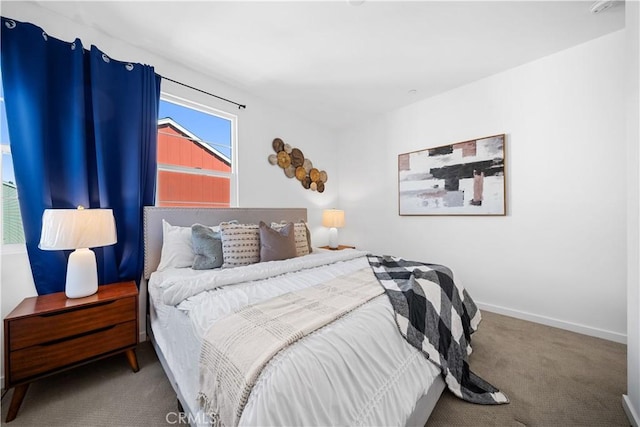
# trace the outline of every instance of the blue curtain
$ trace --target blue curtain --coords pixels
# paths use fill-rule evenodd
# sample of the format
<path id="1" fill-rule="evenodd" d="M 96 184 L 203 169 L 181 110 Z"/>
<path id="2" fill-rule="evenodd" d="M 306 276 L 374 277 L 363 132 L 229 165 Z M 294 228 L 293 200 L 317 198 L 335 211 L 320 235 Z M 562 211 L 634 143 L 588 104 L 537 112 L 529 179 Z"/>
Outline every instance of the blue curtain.
<path id="1" fill-rule="evenodd" d="M 115 216 L 118 241 L 116 245 L 95 249 L 100 284 L 140 279 L 143 259 L 142 234 L 142 206 L 154 204 L 156 171 L 157 119 L 161 79 L 150 66 L 113 60 L 94 46 L 88 51 L 84 50 L 80 40 L 70 43 L 48 36 L 40 27 L 2 17 L 1 22 L 1 38 L 2 76 L 11 148 L 28 253 L 36 287 L 40 295 L 64 290 L 67 252 L 39 250 L 37 246 L 40 238 L 43 211 L 47 208 L 74 208 L 80 205 L 92 208 L 112 208 Z"/>

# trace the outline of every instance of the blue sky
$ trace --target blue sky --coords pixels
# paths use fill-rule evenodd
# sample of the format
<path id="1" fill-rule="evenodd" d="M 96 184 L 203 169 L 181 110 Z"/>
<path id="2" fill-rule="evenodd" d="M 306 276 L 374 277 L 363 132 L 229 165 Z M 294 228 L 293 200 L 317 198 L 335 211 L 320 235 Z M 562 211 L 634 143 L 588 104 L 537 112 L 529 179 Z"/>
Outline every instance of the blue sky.
<path id="1" fill-rule="evenodd" d="M 169 102 L 161 100 L 159 110 L 159 119 L 165 118 L 169 117 L 194 134 L 199 138 L 230 158 L 231 156 L 231 123 L 229 120 Z"/>

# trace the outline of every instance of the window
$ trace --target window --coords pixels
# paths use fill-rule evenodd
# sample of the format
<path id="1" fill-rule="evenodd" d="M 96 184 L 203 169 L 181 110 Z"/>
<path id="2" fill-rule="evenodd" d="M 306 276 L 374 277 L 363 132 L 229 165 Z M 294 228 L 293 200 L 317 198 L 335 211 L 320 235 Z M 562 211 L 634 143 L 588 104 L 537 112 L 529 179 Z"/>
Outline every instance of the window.
<path id="1" fill-rule="evenodd" d="M 233 157 L 235 141 L 236 117 L 226 113 L 170 95 L 162 93 L 160 102 L 158 128 L 158 172 L 156 206 L 221 207 L 237 206 L 236 187 L 236 177 Z"/>
<path id="2" fill-rule="evenodd" d="M 0 166 L 0 172 L 2 176 L 2 187 L 1 191 L 2 205 L 2 244 L 24 244 L 25 240 L 17 193 L 12 159 L 11 155 L 3 89 L 0 83 L 0 144 L 2 159 Z"/>
<path id="3" fill-rule="evenodd" d="M 158 132 L 158 173 L 156 205 L 162 206 L 215 207 L 228 207 L 237 205 L 234 158 L 236 135 L 236 117 L 226 113 L 167 94 L 162 94 L 159 111 Z M 25 240 L 19 205 L 10 146 L 2 85 L 0 83 L 0 135 L 2 188 L 0 194 L 2 202 L 1 219 L 2 227 L 1 232 L 3 245 L 24 244 Z"/>

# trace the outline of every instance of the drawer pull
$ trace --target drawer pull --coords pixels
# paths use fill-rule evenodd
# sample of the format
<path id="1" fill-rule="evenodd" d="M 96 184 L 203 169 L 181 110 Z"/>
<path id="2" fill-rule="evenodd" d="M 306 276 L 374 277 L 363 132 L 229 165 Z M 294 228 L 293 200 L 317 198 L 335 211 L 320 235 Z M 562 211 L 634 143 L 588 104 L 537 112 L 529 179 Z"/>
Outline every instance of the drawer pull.
<path id="1" fill-rule="evenodd" d="M 109 326 L 78 334 L 54 340 L 39 344 L 40 347 L 45 347 L 57 344 L 63 342 L 79 338 L 85 336 L 95 334 L 113 329 L 116 325 Z"/>
<path id="2" fill-rule="evenodd" d="M 47 313 L 39 315 L 38 317 L 46 318 L 65 314 L 70 312 L 79 310 L 86 309 L 86 307 L 72 307 L 67 310 L 50 313 Z M 112 300 L 110 301 L 105 301 L 97 303 L 91 305 L 92 308 L 97 307 L 109 305 L 114 303 L 118 300 Z"/>

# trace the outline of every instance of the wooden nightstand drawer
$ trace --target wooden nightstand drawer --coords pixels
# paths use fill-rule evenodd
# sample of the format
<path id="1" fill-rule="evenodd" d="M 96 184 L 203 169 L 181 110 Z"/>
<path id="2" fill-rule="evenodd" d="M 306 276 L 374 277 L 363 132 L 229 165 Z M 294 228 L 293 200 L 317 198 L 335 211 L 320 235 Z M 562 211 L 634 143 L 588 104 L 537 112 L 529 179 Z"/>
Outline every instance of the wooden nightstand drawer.
<path id="1" fill-rule="evenodd" d="M 9 356 L 10 360 L 10 382 L 14 383 L 42 373 L 69 365 L 126 347 L 135 346 L 137 342 L 137 323 L 135 320 L 106 328 L 102 330 L 73 338 L 60 341 L 54 341 L 47 344 L 38 345 L 11 352 Z"/>
<path id="2" fill-rule="evenodd" d="M 137 372 L 139 368 L 135 351 L 138 341 L 138 292 L 135 282 L 130 281 L 99 286 L 97 293 L 81 298 L 70 299 L 62 292 L 26 298 L 4 319 L 4 338 L 5 388 L 15 388 L 5 421 L 10 422 L 16 417 L 30 383 L 44 377 L 96 360 L 116 354 L 125 353 L 132 371 Z"/>
<path id="3" fill-rule="evenodd" d="M 69 310 L 43 314 L 36 316 L 21 319 L 11 322 L 9 328 L 11 351 L 17 350 L 34 345 L 46 343 L 68 337 L 77 335 L 120 323 L 135 320 L 137 307 L 136 297 L 129 297 L 124 299 L 101 302 L 90 307 L 74 308 Z"/>

